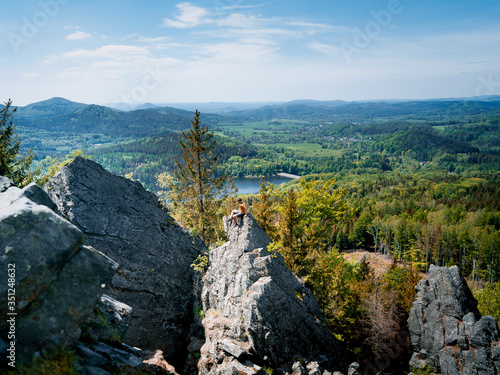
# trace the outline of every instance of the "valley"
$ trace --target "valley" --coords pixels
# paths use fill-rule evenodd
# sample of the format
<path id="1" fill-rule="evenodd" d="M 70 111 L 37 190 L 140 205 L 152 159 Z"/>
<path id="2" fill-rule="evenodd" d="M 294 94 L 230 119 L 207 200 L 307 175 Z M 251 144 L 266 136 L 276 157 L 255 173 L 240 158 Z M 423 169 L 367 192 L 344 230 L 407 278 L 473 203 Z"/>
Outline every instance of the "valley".
<path id="1" fill-rule="evenodd" d="M 343 344 L 353 361 L 375 355 L 387 359 L 378 349 L 391 344 L 395 334 L 407 335 L 409 314 L 415 297 L 415 286 L 422 277 L 437 267 L 459 266 L 478 300 L 481 314 L 500 317 L 496 304 L 500 282 L 500 98 L 493 97 L 478 101 L 460 100 L 409 102 L 374 102 L 358 103 L 299 101 L 218 113 L 201 113 L 201 121 L 214 135 L 214 155 L 218 155 L 217 175 L 228 174 L 241 188 L 239 192 L 256 221 L 272 240 L 267 251 L 280 253 L 287 267 L 295 273 L 315 295 L 324 315 L 324 322 Z M 35 167 L 50 168 L 73 159 L 75 151 L 97 162 L 110 172 L 140 182 L 147 190 L 156 193 L 175 221 L 182 225 L 183 211 L 175 209 L 164 182 L 174 175 L 176 161 L 183 161 L 183 132 L 190 132 L 192 113 L 181 109 L 154 106 L 127 112 L 107 107 L 74 103 L 61 98 L 20 108 L 15 114 L 18 135 L 24 150 L 32 147 Z M 205 245 L 212 250 L 226 242 L 220 219 L 235 207 L 234 196 L 229 196 L 210 219 L 217 228 L 212 242 Z M 411 352 L 406 344 L 395 358 L 388 359 L 386 367 L 406 371 Z M 368 341 L 378 339 L 377 320 L 390 325 L 382 344 Z M 281 174 L 299 175 L 300 179 L 282 178 Z M 190 236 L 198 233 L 190 227 Z"/>

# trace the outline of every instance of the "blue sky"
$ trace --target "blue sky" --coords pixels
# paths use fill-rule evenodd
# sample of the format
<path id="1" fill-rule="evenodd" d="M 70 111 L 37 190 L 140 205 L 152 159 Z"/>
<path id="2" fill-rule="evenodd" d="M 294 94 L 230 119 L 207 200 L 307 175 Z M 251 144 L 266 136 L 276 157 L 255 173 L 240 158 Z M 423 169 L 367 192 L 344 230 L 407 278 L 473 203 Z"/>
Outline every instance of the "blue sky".
<path id="1" fill-rule="evenodd" d="M 0 101 L 12 98 L 15 105 L 23 105 L 57 96 L 80 102 L 100 104 L 118 102 L 139 103 L 184 102 L 286 101 L 297 99 L 335 100 L 416 99 L 500 94 L 500 1 L 496 0 L 370 0 L 366 1 L 346 0 L 313 1 L 295 0 L 220 0 L 186 1 L 152 0 L 24 0 L 2 4 L 0 18 Z"/>

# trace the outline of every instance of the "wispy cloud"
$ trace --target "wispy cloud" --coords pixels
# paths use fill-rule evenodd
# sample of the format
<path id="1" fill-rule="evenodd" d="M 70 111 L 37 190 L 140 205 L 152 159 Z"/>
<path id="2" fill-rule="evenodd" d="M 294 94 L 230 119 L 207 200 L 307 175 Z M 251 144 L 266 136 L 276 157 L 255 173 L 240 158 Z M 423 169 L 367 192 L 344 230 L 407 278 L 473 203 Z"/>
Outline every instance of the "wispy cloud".
<path id="1" fill-rule="evenodd" d="M 137 33 L 134 33 L 127 35 L 123 37 L 124 42 L 125 41 L 128 40 L 133 39 L 139 36 L 139 34 Z"/>
<path id="2" fill-rule="evenodd" d="M 163 42 L 172 38 L 168 37 L 138 37 L 137 42 L 144 43 L 156 43 Z"/>
<path id="3" fill-rule="evenodd" d="M 187 2 L 177 4 L 177 7 L 180 12 L 175 19 L 164 18 L 163 22 L 163 26 L 167 27 L 180 28 L 189 28 L 194 27 L 206 22 L 211 22 L 205 18 L 209 15 L 208 10 L 204 8 L 195 6 Z"/>
<path id="4" fill-rule="evenodd" d="M 218 26 L 226 27 L 224 26 L 243 28 L 249 28 L 261 26 L 264 21 L 261 15 L 249 14 L 236 13 L 232 13 L 226 17 L 217 21 L 216 22 Z"/>
<path id="5" fill-rule="evenodd" d="M 76 32 L 70 34 L 66 36 L 65 40 L 80 40 L 84 39 L 89 38 L 92 36 L 91 34 L 80 31 L 76 31 Z"/>
<path id="6" fill-rule="evenodd" d="M 227 5 L 217 6 L 217 9 L 226 11 L 230 11 L 248 9 L 253 9 L 261 7 L 268 5 L 269 4 L 261 4 L 247 5 L 235 4 L 233 5 Z"/>
<path id="7" fill-rule="evenodd" d="M 30 72 L 23 74 L 23 76 L 22 77 L 26 79 L 35 78 L 39 76 L 40 74 L 36 72 Z"/>
<path id="8" fill-rule="evenodd" d="M 62 53 L 62 57 L 69 58 L 77 58 L 96 57 L 100 58 L 104 57 L 108 58 L 125 59 L 136 56 L 145 56 L 149 55 L 149 50 L 145 48 L 135 46 L 125 45 L 106 45 L 93 50 L 83 49 L 79 49 L 74 51 Z"/>
<path id="9" fill-rule="evenodd" d="M 308 45 L 308 46 L 311 50 L 327 55 L 338 55 L 342 53 L 340 48 L 338 46 L 334 46 L 317 42 L 313 42 Z"/>
<path id="10" fill-rule="evenodd" d="M 354 33 L 354 29 L 352 27 L 342 26 L 338 26 L 321 23 L 314 23 L 298 21 L 293 21 L 291 22 L 286 22 L 286 24 L 291 26 L 295 26 L 306 29 L 311 31 L 308 33 L 315 32 L 323 32 L 344 33 Z"/>
<path id="11" fill-rule="evenodd" d="M 21 97 L 39 95 L 68 96 L 81 101 L 109 101 L 142 86 L 148 71 L 161 72 L 165 77 L 154 91 L 148 91 L 148 101 L 171 99 L 176 101 L 292 99 L 296 97 L 357 99 L 373 97 L 416 96 L 440 96 L 453 91 L 463 92 L 466 84 L 472 96 L 478 83 L 478 77 L 492 77 L 497 81 L 499 61 L 498 44 L 499 26 L 493 16 L 500 5 L 489 5 L 472 18 L 465 14 L 457 19 L 451 8 L 438 2 L 432 6 L 441 12 L 428 12 L 425 5 L 407 2 L 404 17 L 394 17 L 395 24 L 386 26 L 365 49 L 354 44 L 372 21 L 369 6 L 357 9 L 340 2 L 312 2 L 305 7 L 303 0 L 276 1 L 268 0 L 210 0 L 164 0 L 153 10 L 140 7 L 140 0 L 129 0 L 136 6 L 124 7 L 119 12 L 128 18 L 144 14 L 132 25 L 124 25 L 123 19 L 105 17 L 114 7 L 103 1 L 103 11 L 96 15 L 90 2 L 82 2 L 81 6 L 65 8 L 65 18 L 52 23 L 24 46 L 35 58 L 25 59 L 26 54 L 0 56 L 0 62 L 10 67 L 2 77 L 3 89 Z M 4 11 L 0 15 L 0 27 L 5 33 L 19 30 L 18 14 Z M 360 50 L 350 64 L 345 58 L 344 44 L 349 44 Z M 67 77 L 72 77 L 72 85 L 67 84 Z M 87 19 L 94 18 L 90 27 Z M 398 25 L 397 31 L 389 28 Z"/>
<path id="12" fill-rule="evenodd" d="M 218 61 L 224 63 L 239 63 L 243 64 L 256 63 L 262 63 L 271 59 L 273 54 L 277 49 L 270 46 L 259 44 L 226 43 L 225 43 L 216 44 L 206 45 L 200 48 L 199 52 L 204 55 L 205 55 L 212 61 Z"/>

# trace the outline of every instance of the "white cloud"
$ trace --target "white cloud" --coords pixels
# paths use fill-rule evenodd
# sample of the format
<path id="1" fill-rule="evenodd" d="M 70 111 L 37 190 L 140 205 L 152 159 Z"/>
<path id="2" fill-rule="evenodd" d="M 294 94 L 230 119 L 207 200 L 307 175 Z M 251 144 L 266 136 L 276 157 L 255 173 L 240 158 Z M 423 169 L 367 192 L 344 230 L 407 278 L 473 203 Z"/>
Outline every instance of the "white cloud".
<path id="1" fill-rule="evenodd" d="M 354 33 L 354 29 L 350 27 L 342 26 L 335 26 L 326 24 L 318 23 L 313 23 L 297 21 L 292 22 L 287 22 L 287 25 L 300 27 L 308 29 L 308 34 L 320 32 L 347 33 Z"/>
<path id="2" fill-rule="evenodd" d="M 311 50 L 327 55 L 336 55 L 340 53 L 341 53 L 341 50 L 338 46 L 334 46 L 317 42 L 313 42 L 308 45 L 308 46 Z"/>
<path id="3" fill-rule="evenodd" d="M 33 78 L 35 78 L 39 76 L 39 73 L 35 72 L 30 72 L 23 74 L 23 76 L 22 77 L 26 79 Z"/>
<path id="4" fill-rule="evenodd" d="M 233 5 L 221 6 L 217 7 L 218 10 L 222 10 L 226 11 L 233 10 L 248 9 L 261 7 L 265 5 L 266 4 L 259 4 L 255 5 Z"/>
<path id="5" fill-rule="evenodd" d="M 222 63 L 248 64 L 263 63 L 273 58 L 273 53 L 277 50 L 269 46 L 258 44 L 225 43 L 224 43 L 216 44 L 206 45 L 198 49 L 198 53 L 208 56 L 210 61 L 218 61 Z"/>
<path id="6" fill-rule="evenodd" d="M 124 85 L 137 79 L 141 79 L 144 74 L 145 69 L 159 67 L 169 70 L 180 63 L 179 59 L 166 56 L 155 56 L 148 48 L 129 45 L 108 45 L 93 49 L 82 49 L 66 52 L 60 55 L 50 57 L 55 65 L 57 59 L 60 67 L 58 74 L 59 78 L 78 77 L 81 82 L 94 85 L 98 87 L 104 82 L 119 82 L 119 85 Z"/>
<path id="7" fill-rule="evenodd" d="M 180 15 L 176 16 L 176 19 L 174 20 L 166 18 L 163 21 L 163 26 L 167 27 L 182 28 L 191 28 L 210 21 L 205 18 L 210 14 L 205 8 L 194 6 L 190 3 L 186 2 L 177 4 L 177 8 L 180 10 Z"/>
<path id="8" fill-rule="evenodd" d="M 226 26 L 233 27 L 250 28 L 260 26 L 262 23 L 262 18 L 255 15 L 249 15 L 237 13 L 234 13 L 216 22 L 220 26 Z"/>
<path id="9" fill-rule="evenodd" d="M 67 35 L 65 39 L 70 40 L 80 40 L 88 38 L 89 38 L 93 35 L 80 31 L 77 31 L 68 35 Z"/>
<path id="10" fill-rule="evenodd" d="M 144 56 L 148 56 L 150 53 L 148 49 L 141 47 L 126 45 L 106 45 L 93 50 L 81 49 L 63 53 L 61 57 L 70 58 L 109 58 L 119 60 L 125 60 L 138 57 Z"/>
<path id="11" fill-rule="evenodd" d="M 167 37 L 140 37 L 136 40 L 141 43 L 156 43 L 165 41 L 171 38 Z"/>
<path id="12" fill-rule="evenodd" d="M 128 35 L 124 37 L 123 36 L 123 40 L 126 40 L 124 41 L 131 39 L 133 39 L 139 35 L 138 33 L 133 33 Z"/>

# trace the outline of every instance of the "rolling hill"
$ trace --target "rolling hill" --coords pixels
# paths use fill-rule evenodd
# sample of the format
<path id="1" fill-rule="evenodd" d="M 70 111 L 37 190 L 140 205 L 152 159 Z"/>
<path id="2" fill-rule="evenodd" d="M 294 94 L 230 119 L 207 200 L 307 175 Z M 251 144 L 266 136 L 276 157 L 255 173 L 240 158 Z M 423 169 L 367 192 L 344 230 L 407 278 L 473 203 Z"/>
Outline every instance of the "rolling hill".
<path id="1" fill-rule="evenodd" d="M 31 119 L 52 118 L 74 113 L 86 106 L 86 104 L 79 103 L 70 101 L 66 99 L 58 97 L 55 97 L 48 100 L 30 104 L 24 107 L 18 107 L 16 114 L 16 118 L 20 120 Z"/>
<path id="2" fill-rule="evenodd" d="M 189 128 L 193 113 L 171 107 L 140 109 L 128 112 L 119 111 L 108 107 L 96 105 L 84 105 L 77 103 L 50 99 L 50 100 L 19 108 L 16 114 L 16 121 L 19 126 L 31 129 L 37 129 L 52 132 L 68 132 L 82 134 L 93 134 L 118 135 L 126 137 L 133 136 L 142 137 L 163 134 L 172 131 Z M 217 115 L 204 115 L 204 121 L 208 124 L 215 124 L 219 121 Z"/>
<path id="3" fill-rule="evenodd" d="M 260 120 L 267 120 L 278 118 L 312 121 L 318 121 L 353 120 L 367 118 L 380 118 L 402 116 L 458 116 L 482 114 L 500 110 L 500 100 L 477 101 L 456 99 L 445 101 L 431 100 L 427 101 L 381 102 L 344 102 L 340 101 L 326 102 L 309 101 L 305 100 L 273 105 L 267 105 L 257 109 L 230 112 L 229 115 Z"/>

